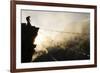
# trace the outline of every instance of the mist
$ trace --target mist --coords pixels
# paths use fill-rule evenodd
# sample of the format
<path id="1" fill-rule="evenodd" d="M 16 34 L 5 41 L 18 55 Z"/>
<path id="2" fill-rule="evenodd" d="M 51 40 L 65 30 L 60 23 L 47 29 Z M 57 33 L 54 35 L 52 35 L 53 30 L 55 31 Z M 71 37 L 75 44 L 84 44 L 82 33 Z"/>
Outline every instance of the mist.
<path id="1" fill-rule="evenodd" d="M 90 44 L 89 39 L 89 21 L 87 20 L 88 21 L 84 21 L 80 23 L 82 26 L 78 26 L 79 24 L 78 22 L 76 29 L 75 27 L 71 27 L 70 32 L 66 32 L 68 30 L 67 28 L 63 30 L 66 31 L 64 32 L 61 31 L 57 32 L 59 31 L 55 31 L 51 32 L 53 31 L 44 30 L 40 29 L 38 33 L 38 35 L 35 40 L 36 40 L 39 38 L 40 38 L 40 36 L 43 35 L 41 38 L 42 40 L 39 42 L 41 43 L 36 43 L 36 41 L 35 42 L 35 44 L 37 44 L 37 48 L 36 46 L 35 51 L 38 52 L 34 55 L 33 56 L 33 57 L 37 57 L 34 59 L 32 60 L 34 60 L 39 57 L 39 56 L 44 55 L 49 53 L 54 54 L 52 53 L 59 50 L 66 51 L 67 54 L 69 50 L 69 52 L 75 52 L 74 56 L 75 55 L 78 55 L 83 54 L 81 55 L 86 55 L 86 57 L 89 57 L 90 53 L 89 52 L 90 47 L 89 49 L 89 42 Z M 87 43 L 86 44 L 86 45 L 83 44 Z M 66 27 L 68 27 L 67 25 Z M 85 49 L 87 50 L 84 50 Z"/>

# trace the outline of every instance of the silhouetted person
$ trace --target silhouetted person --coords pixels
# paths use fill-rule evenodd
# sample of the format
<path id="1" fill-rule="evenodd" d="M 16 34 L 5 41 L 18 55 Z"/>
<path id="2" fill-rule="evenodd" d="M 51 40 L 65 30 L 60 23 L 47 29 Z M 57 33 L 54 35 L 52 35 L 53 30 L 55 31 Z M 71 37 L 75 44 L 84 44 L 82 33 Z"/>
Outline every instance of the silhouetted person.
<path id="1" fill-rule="evenodd" d="M 39 28 L 35 27 L 36 26 L 31 26 L 30 20 L 30 16 L 29 16 L 27 17 L 26 18 L 27 23 L 21 23 L 21 60 L 22 64 L 24 62 L 31 62 L 33 53 L 35 52 L 34 48 L 37 46 L 34 44 L 33 44 L 38 32 Z"/>
<path id="2" fill-rule="evenodd" d="M 30 16 L 28 16 L 27 18 L 26 16 L 27 26 L 31 26 L 30 20 Z"/>

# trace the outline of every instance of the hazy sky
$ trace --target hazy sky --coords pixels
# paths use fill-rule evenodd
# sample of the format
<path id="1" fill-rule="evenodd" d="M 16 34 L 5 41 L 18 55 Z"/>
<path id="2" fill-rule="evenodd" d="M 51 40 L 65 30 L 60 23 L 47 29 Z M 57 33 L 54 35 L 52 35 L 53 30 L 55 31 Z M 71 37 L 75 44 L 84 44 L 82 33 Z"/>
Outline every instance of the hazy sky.
<path id="1" fill-rule="evenodd" d="M 26 22 L 26 18 L 27 16 L 31 16 L 31 24 L 34 26 L 40 27 L 42 29 L 43 28 L 53 30 L 66 31 L 70 32 L 71 31 L 76 32 L 74 31 L 78 32 L 82 30 L 80 30 L 85 24 L 83 23 L 87 23 L 85 22 L 89 23 L 89 17 L 90 17 L 89 13 L 82 13 L 68 12 L 57 12 L 43 11 L 34 11 L 22 10 L 22 22 Z M 75 30 L 72 30 L 73 29 Z"/>
<path id="2" fill-rule="evenodd" d="M 65 32 L 80 33 L 89 33 L 90 21 L 90 14 L 88 13 L 83 13 L 67 12 L 60 12 L 44 11 L 39 11 L 25 10 L 20 11 L 22 12 L 22 21 L 20 22 L 25 23 L 26 23 L 26 18 L 27 16 L 31 16 L 31 22 L 32 26 L 35 26 L 40 28 L 39 33 L 38 31 L 38 35 L 36 39 L 35 43 L 39 45 L 36 47 L 42 47 L 42 50 L 49 45 L 50 45 L 50 41 L 52 41 L 52 40 L 56 42 L 59 41 L 63 41 L 65 38 L 68 39 L 74 35 L 72 34 L 66 33 L 62 33 Z M 46 44 L 41 44 L 44 43 Z"/>

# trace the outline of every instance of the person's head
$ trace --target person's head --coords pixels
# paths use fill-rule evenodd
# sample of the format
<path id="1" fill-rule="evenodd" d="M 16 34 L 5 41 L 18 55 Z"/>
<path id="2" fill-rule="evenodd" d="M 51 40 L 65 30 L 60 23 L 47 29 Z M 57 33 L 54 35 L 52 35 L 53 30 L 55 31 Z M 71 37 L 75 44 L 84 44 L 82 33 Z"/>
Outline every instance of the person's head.
<path id="1" fill-rule="evenodd" d="M 26 18 L 27 22 L 30 22 L 30 16 L 27 16 Z"/>

